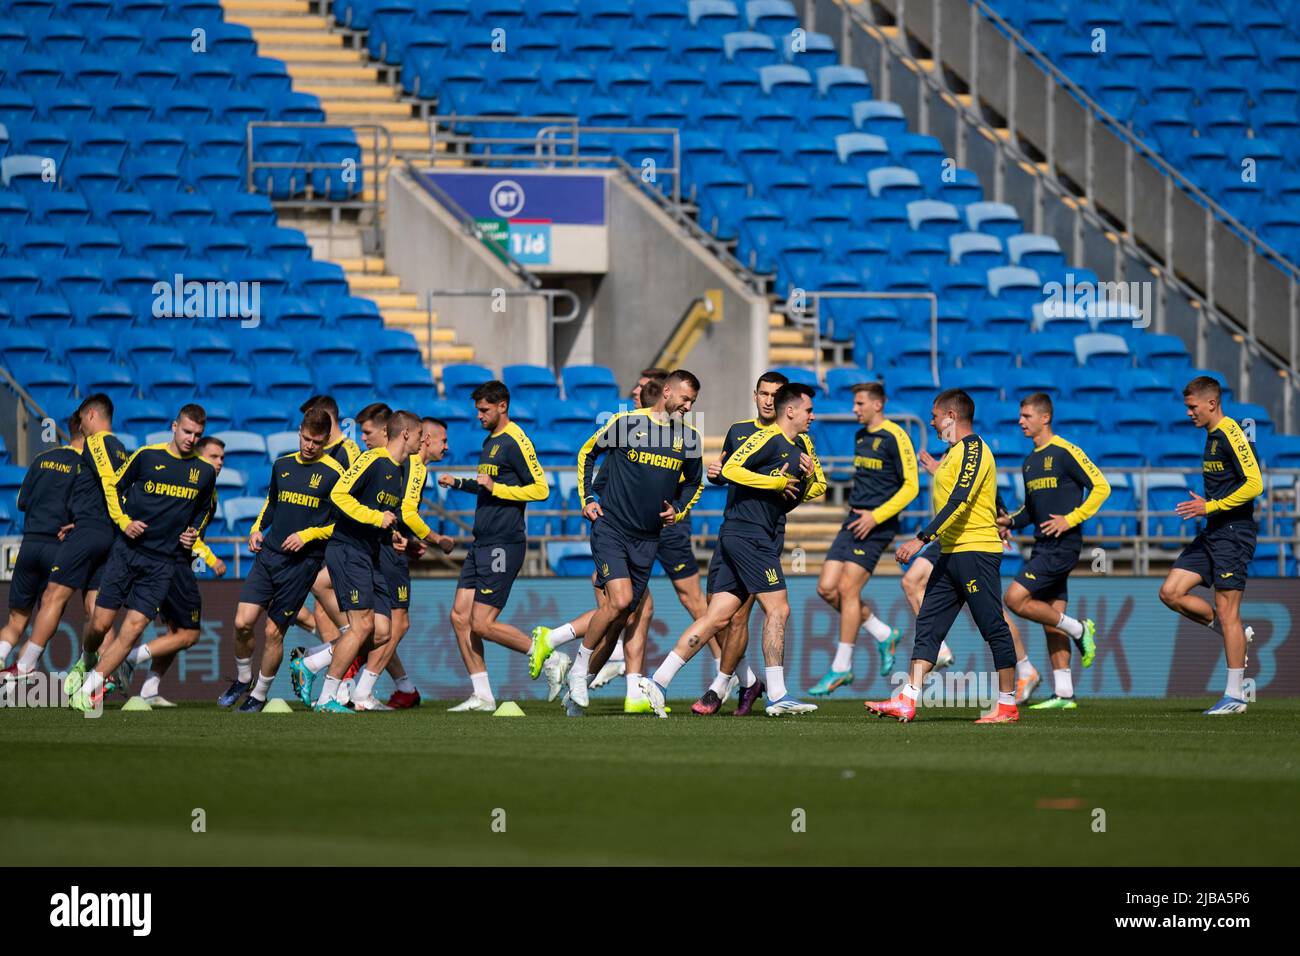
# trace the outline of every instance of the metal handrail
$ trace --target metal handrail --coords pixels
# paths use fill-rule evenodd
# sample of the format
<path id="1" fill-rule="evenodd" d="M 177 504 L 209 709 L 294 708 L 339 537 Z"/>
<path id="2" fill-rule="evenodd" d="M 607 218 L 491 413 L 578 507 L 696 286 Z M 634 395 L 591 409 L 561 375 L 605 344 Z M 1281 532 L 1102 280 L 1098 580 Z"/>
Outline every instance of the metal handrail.
<path id="1" fill-rule="evenodd" d="M 509 269 L 522 281 L 531 288 L 539 288 L 542 283 L 540 279 L 529 271 L 509 250 L 492 236 L 486 234 L 476 219 L 465 210 L 444 190 L 430 178 L 415 175 L 420 171 L 409 158 L 406 162 L 407 170 L 413 179 L 428 189 L 458 222 L 463 232 L 481 242 L 500 256 Z"/>
<path id="2" fill-rule="evenodd" d="M 1255 231 L 1240 221 L 1183 174 L 1167 162 L 1134 131 L 1090 97 L 1084 90 L 1057 67 L 1010 23 L 1003 18 L 982 0 L 967 0 L 986 18 L 1001 28 L 1013 42 L 1017 44 L 1035 64 L 1066 89 L 1088 109 L 1094 113 L 1130 147 L 1147 159 L 1163 173 L 1196 198 L 1218 218 L 1247 238 L 1249 244 L 1255 246 L 1275 259 L 1275 265 L 1294 279 L 1300 280 L 1300 267 L 1292 263 L 1280 252 L 1260 238 Z"/>
<path id="3" fill-rule="evenodd" d="M 1256 337 L 1253 331 L 1219 309 L 1210 297 L 1200 294 L 1174 273 L 1172 260 L 1163 263 L 1131 239 L 1120 235 L 1117 245 L 1148 267 L 1170 287 L 1202 307 L 1207 317 L 1242 335 L 1269 363 L 1285 372 L 1292 389 L 1300 389 L 1300 369 Z M 880 32 L 878 25 L 860 10 L 868 4 L 854 5 L 843 0 L 834 1 L 850 21 L 880 37 L 881 46 L 897 60 L 911 67 L 912 74 L 918 77 L 935 93 L 948 93 L 947 87 L 917 61 L 898 40 Z M 1038 170 L 1036 162 L 1014 144 L 1014 138 L 992 135 L 991 139 L 1000 150 L 1032 172 L 1036 180 L 1059 197 L 1074 199 L 1075 195 L 1055 178 L 1055 159 L 1049 148 L 1048 159 L 1054 174 L 1046 177 Z M 980 116 L 976 110 L 957 99 L 950 104 L 955 113 L 973 128 L 993 133 L 993 127 Z M 1074 211 L 1094 226 L 1110 233 L 1115 231 L 1114 226 L 1100 217 L 1091 204 L 1091 186 L 1086 189 L 1087 204 L 1078 204 Z M 970 84 L 971 102 L 978 103 L 976 77 L 972 76 Z M 1293 402 L 1289 400 L 1283 405 L 1289 429 Z M 973 25 L 970 31 L 972 51 L 976 48 L 976 32 Z M 903 19 L 901 2 L 895 17 L 901 28 Z M 972 16 L 976 15 L 976 6 L 984 7 L 978 0 L 971 0 Z M 1126 163 L 1131 186 L 1127 191 L 1131 197 L 1132 163 Z M 1047 64 L 1054 73 L 1050 78 L 1055 82 L 1059 71 Z M 1134 151 L 1150 154 L 1149 146 L 1144 151 L 1133 145 Z M 1248 268 L 1253 268 L 1254 257 L 1247 257 Z M 1157 156 L 1153 156 L 1156 162 L 1168 166 Z M 1092 138 L 1090 133 L 1087 139 L 1090 147 Z M 1207 244 L 1212 243 L 1212 237 L 1207 236 Z"/>
<path id="4" fill-rule="evenodd" d="M 548 329 L 547 344 L 547 365 L 558 375 L 560 370 L 555 357 L 555 327 L 579 319 L 584 313 L 582 300 L 569 289 L 536 289 L 518 290 L 498 289 L 430 289 L 426 295 L 427 310 L 432 314 L 433 300 L 438 297 L 467 297 L 490 298 L 542 297 L 546 300 Z M 567 313 L 558 314 L 554 305 L 559 298 L 568 301 L 571 307 Z"/>

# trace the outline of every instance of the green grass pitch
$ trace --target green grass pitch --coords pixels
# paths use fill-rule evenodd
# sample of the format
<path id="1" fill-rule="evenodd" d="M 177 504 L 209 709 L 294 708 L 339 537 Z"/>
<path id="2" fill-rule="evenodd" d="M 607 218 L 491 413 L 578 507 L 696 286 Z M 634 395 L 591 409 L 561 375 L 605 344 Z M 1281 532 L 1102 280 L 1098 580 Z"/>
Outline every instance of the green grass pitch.
<path id="1" fill-rule="evenodd" d="M 346 717 L 226 714 L 210 704 L 87 720 L 66 710 L 0 711 L 0 745 L 5 755 L 0 816 L 8 865 L 105 864 L 345 864 L 759 864 L 1206 865 L 1291 864 L 1300 853 L 1299 699 L 1265 701 L 1239 717 L 1201 717 L 1208 700 L 1087 701 L 1077 712 L 1025 713 L 1020 726 L 972 726 L 975 711 L 931 709 L 910 725 L 870 718 L 856 699 L 836 699 L 806 718 L 696 718 L 680 700 L 669 720 L 621 716 L 613 701 L 596 701 L 587 720 L 565 720 L 553 705 L 524 701 L 525 720 L 449 714 L 432 701 L 410 712 Z M 205 813 L 206 832 L 193 833 L 196 808 Z"/>

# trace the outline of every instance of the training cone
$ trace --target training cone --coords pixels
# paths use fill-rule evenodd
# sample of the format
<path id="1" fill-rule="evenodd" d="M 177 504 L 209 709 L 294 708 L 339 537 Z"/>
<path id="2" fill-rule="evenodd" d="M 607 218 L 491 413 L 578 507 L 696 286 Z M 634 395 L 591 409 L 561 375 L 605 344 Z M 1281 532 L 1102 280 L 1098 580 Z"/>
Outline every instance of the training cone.
<path id="1" fill-rule="evenodd" d="M 522 717 L 527 716 L 515 701 L 506 701 L 499 705 L 499 706 L 493 714 L 494 717 Z"/>
<path id="2" fill-rule="evenodd" d="M 268 701 L 260 713 L 266 714 L 268 713 L 275 714 L 279 714 L 294 713 L 289 704 L 283 699 L 276 698 Z"/>
<path id="3" fill-rule="evenodd" d="M 132 696 L 121 708 L 122 712 L 135 711 L 152 711 L 152 706 L 140 696 Z"/>

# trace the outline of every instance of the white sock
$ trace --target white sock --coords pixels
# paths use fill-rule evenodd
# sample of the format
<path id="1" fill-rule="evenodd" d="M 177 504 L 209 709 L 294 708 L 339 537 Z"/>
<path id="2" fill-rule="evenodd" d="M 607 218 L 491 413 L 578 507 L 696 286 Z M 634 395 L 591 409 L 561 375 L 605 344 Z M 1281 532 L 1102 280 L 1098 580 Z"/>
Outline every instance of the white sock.
<path id="1" fill-rule="evenodd" d="M 404 676 L 395 681 L 395 691 L 403 693 L 411 693 L 415 692 L 415 687 L 408 676 Z"/>
<path id="2" fill-rule="evenodd" d="M 921 690 L 911 683 L 904 684 L 901 695 L 914 702 L 918 700 Z"/>
<path id="3" fill-rule="evenodd" d="M 494 698 L 491 690 L 489 677 L 487 671 L 483 671 L 469 675 L 471 680 L 474 695 L 486 702 L 494 702 Z"/>
<path id="4" fill-rule="evenodd" d="M 1054 692 L 1057 697 L 1068 699 L 1073 697 L 1072 673 L 1069 668 L 1053 669 L 1054 687 Z"/>
<path id="5" fill-rule="evenodd" d="M 1027 656 L 1017 661 L 1016 666 L 1016 677 L 1022 679 L 1026 679 L 1032 674 L 1036 672 L 1036 668 L 1032 665 Z"/>
<path id="6" fill-rule="evenodd" d="M 141 689 L 141 696 L 147 698 L 159 695 L 160 686 L 162 675 L 151 670 L 147 675 Z"/>
<path id="7" fill-rule="evenodd" d="M 893 630 L 873 613 L 865 621 L 862 626 L 873 637 L 878 641 L 884 641 L 889 639 Z"/>
<path id="8" fill-rule="evenodd" d="M 758 679 L 758 677 L 749 665 L 745 664 L 741 676 L 741 686 L 747 688 L 753 686 Z"/>
<path id="9" fill-rule="evenodd" d="M 252 697 L 260 701 L 265 701 L 270 688 L 274 680 L 274 676 L 268 677 L 259 673 L 257 679 L 256 684 L 251 694 Z"/>
<path id="10" fill-rule="evenodd" d="M 593 651 L 584 645 L 579 648 L 576 654 L 574 662 L 569 673 L 569 678 L 571 683 L 577 677 L 585 681 L 589 675 L 590 671 L 590 661 Z"/>
<path id="11" fill-rule="evenodd" d="M 244 683 L 248 683 L 252 681 L 252 662 L 251 658 L 243 659 L 236 657 L 235 660 L 237 671 L 237 680 Z"/>
<path id="12" fill-rule="evenodd" d="M 356 686 L 356 699 L 367 699 L 373 696 L 373 691 L 380 675 L 363 668 Z"/>
<path id="13" fill-rule="evenodd" d="M 4 666 L 9 654 L 13 649 L 13 645 L 6 641 L 0 641 L 0 667 Z"/>
<path id="14" fill-rule="evenodd" d="M 845 672 L 851 670 L 854 644 L 850 643 L 839 642 L 836 647 L 834 658 L 832 665 L 832 670 L 838 672 Z"/>
<path id="15" fill-rule="evenodd" d="M 127 660 L 132 666 L 139 666 L 151 660 L 152 654 L 147 644 L 136 647 L 128 653 Z"/>
<path id="16" fill-rule="evenodd" d="M 333 656 L 333 644 L 323 644 L 316 650 L 304 657 L 304 665 L 313 673 L 318 673 L 324 668 L 328 666 Z"/>
<path id="17" fill-rule="evenodd" d="M 547 638 L 552 650 L 579 638 L 570 623 L 566 623 L 552 630 Z"/>
<path id="18" fill-rule="evenodd" d="M 1226 696 L 1232 697 L 1238 699 L 1244 699 L 1243 694 L 1243 681 L 1245 668 L 1227 668 L 1227 687 L 1225 692 Z"/>
<path id="19" fill-rule="evenodd" d="M 776 701 L 786 696 L 786 690 L 783 666 L 779 665 L 765 667 L 766 694 L 769 701 Z"/>
<path id="20" fill-rule="evenodd" d="M 1004 705 L 1015 706 L 1016 703 L 1014 691 L 1010 692 L 999 692 L 998 701 L 999 705 Z"/>
<path id="21" fill-rule="evenodd" d="M 635 701 L 641 700 L 644 696 L 641 691 L 638 682 L 642 675 L 638 674 L 626 673 L 627 689 L 626 696 L 628 700 Z"/>
<path id="22" fill-rule="evenodd" d="M 732 675 L 719 672 L 709 687 L 720 699 L 725 694 L 732 678 Z"/>
<path id="23" fill-rule="evenodd" d="M 624 653 L 624 644 L 622 638 L 617 642 L 609 660 L 612 662 L 620 662 L 625 660 Z"/>
<path id="24" fill-rule="evenodd" d="M 337 694 L 340 682 L 341 681 L 337 678 L 327 676 L 324 682 L 322 690 L 317 702 L 320 703 L 334 700 Z"/>
<path id="25" fill-rule="evenodd" d="M 17 666 L 19 671 L 24 672 L 29 672 L 34 670 L 45 648 L 34 645 L 30 640 L 21 650 Z"/>
<path id="26" fill-rule="evenodd" d="M 104 678 L 96 671 L 90 671 L 82 685 L 81 689 L 88 697 L 96 691 L 104 684 Z"/>
<path id="27" fill-rule="evenodd" d="M 321 642 L 314 646 L 304 650 L 304 656 L 312 656 L 325 649 L 333 646 L 332 642 Z"/>
<path id="28" fill-rule="evenodd" d="M 1056 627 L 1074 639 L 1078 639 L 1082 637 L 1084 632 L 1083 625 L 1077 620 L 1063 613 Z"/>
<path id="29" fill-rule="evenodd" d="M 674 652 L 670 652 L 664 661 L 654 673 L 651 678 L 661 687 L 666 688 L 679 671 L 685 665 L 686 661 Z"/>

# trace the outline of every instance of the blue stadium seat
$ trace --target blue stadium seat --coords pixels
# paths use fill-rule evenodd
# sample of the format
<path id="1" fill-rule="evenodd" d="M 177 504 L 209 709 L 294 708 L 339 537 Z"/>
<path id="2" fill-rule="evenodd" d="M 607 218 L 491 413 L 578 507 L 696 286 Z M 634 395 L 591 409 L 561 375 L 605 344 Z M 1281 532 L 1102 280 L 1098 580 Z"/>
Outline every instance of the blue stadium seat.
<path id="1" fill-rule="evenodd" d="M 595 365 L 573 365 L 564 367 L 561 371 L 565 397 L 571 401 L 581 402 L 594 409 L 605 409 L 618 406 L 622 396 L 611 371 L 608 367 Z"/>
<path id="2" fill-rule="evenodd" d="M 295 365 L 284 365 L 277 362 L 265 364 L 257 363 L 255 377 L 260 393 L 277 402 L 291 404 L 302 404 L 313 394 L 313 384 L 311 376 L 306 370 Z"/>
<path id="3" fill-rule="evenodd" d="M 176 406 L 192 398 L 197 390 L 197 382 L 189 367 L 172 362 L 149 362 L 136 367 L 134 378 L 138 382 L 143 397 L 159 401 L 168 406 Z"/>
<path id="4" fill-rule="evenodd" d="M 495 378 L 494 374 L 488 369 L 482 366 L 470 364 L 443 365 L 442 374 L 443 391 L 447 400 L 470 403 L 472 392 L 480 385 Z"/>
<path id="5" fill-rule="evenodd" d="M 1080 365 L 1092 369 L 1114 370 L 1131 367 L 1132 363 L 1128 345 L 1122 336 L 1103 333 L 1091 333 L 1075 337 L 1074 341 L 1075 351 Z"/>
<path id="6" fill-rule="evenodd" d="M 586 541 L 567 542 L 563 541 L 551 541 L 546 543 L 547 562 L 553 574 L 560 577 L 590 577 L 593 568 L 590 543 Z"/>

